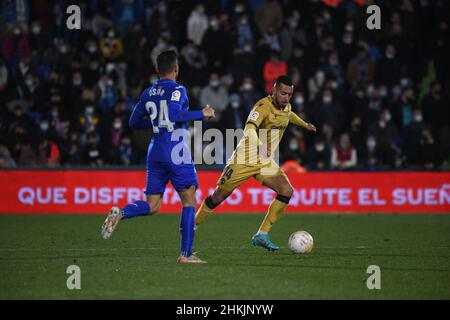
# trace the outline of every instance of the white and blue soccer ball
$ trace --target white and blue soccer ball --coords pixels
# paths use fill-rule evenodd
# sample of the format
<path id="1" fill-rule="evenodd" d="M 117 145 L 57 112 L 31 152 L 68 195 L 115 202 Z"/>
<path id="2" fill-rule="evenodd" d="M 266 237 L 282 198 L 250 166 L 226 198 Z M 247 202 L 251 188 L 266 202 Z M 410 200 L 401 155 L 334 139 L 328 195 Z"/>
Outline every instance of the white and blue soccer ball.
<path id="1" fill-rule="evenodd" d="M 304 231 L 296 231 L 290 235 L 288 242 L 288 248 L 294 253 L 300 254 L 307 253 L 311 252 L 311 251 L 313 247 L 313 237 L 308 232 Z"/>

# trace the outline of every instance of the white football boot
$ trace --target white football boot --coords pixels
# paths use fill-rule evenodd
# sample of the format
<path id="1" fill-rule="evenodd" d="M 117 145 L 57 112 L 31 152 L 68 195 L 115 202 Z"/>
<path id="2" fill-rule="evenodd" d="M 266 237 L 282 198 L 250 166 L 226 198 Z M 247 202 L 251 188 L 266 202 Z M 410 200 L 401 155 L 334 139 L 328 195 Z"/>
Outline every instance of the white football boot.
<path id="1" fill-rule="evenodd" d="M 207 262 L 203 260 L 202 260 L 195 255 L 197 253 L 193 253 L 188 257 L 181 255 L 179 257 L 177 261 L 179 262 L 177 263 L 190 264 L 206 264 Z"/>
<path id="2" fill-rule="evenodd" d="M 119 207 L 115 206 L 110 209 L 110 210 L 107 217 L 104 222 L 101 229 L 101 235 L 104 240 L 109 239 L 114 231 L 118 225 L 119 221 L 121 220 L 123 216 L 123 212 L 122 211 Z"/>

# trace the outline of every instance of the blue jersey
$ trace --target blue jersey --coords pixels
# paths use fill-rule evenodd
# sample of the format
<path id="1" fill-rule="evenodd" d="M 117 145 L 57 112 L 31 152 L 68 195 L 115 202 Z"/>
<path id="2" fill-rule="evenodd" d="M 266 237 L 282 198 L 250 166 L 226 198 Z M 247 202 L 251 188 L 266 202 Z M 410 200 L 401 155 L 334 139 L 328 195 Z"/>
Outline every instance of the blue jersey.
<path id="1" fill-rule="evenodd" d="M 129 124 L 131 128 L 153 128 L 154 136 L 150 144 L 147 159 L 149 161 L 172 162 L 171 157 L 173 148 L 182 141 L 183 137 L 177 135 L 177 139 L 173 139 L 172 134 L 176 129 L 187 129 L 186 122 L 196 120 L 203 119 L 203 111 L 189 111 L 189 102 L 185 87 L 169 79 L 161 79 L 142 93 L 140 100 L 136 105 L 130 118 Z"/>

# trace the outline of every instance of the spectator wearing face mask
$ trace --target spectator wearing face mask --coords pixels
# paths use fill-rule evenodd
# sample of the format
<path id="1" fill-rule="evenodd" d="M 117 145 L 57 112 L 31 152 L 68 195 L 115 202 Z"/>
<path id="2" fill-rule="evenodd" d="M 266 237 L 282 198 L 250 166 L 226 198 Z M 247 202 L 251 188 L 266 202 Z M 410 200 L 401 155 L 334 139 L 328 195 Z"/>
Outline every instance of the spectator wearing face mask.
<path id="1" fill-rule="evenodd" d="M 82 151 L 81 164 L 90 166 L 97 167 L 103 166 L 104 162 L 102 149 L 101 149 L 99 144 L 98 139 L 95 133 L 89 133 L 87 136 L 87 142 Z"/>
<path id="2" fill-rule="evenodd" d="M 224 66 L 227 62 L 227 55 L 232 45 L 227 41 L 228 35 L 222 28 L 220 20 L 218 16 L 212 16 L 210 21 L 210 25 L 204 34 L 200 48 L 201 47 L 205 53 L 211 71 L 217 71 L 221 72 L 224 68 Z"/>
<path id="3" fill-rule="evenodd" d="M 304 96 L 302 92 L 296 92 L 294 95 L 293 100 L 291 103 L 293 106 L 296 112 L 303 111 L 305 108 L 305 101 Z"/>
<path id="4" fill-rule="evenodd" d="M 281 56 L 283 60 L 287 61 L 291 58 L 293 51 L 294 47 L 303 47 L 307 45 L 307 40 L 305 32 L 303 29 L 299 28 L 300 18 L 298 11 L 294 11 L 286 20 L 286 24 L 282 29 L 280 33 Z"/>
<path id="5" fill-rule="evenodd" d="M 255 64 L 256 59 L 255 52 L 250 42 L 246 42 L 242 48 L 239 48 L 234 51 L 233 56 L 234 68 L 233 70 L 234 78 L 237 83 L 241 83 L 247 75 L 255 74 L 256 70 L 256 62 Z"/>
<path id="6" fill-rule="evenodd" d="M 394 164 L 394 150 L 387 150 L 378 144 L 376 136 L 373 134 L 369 134 L 367 137 L 363 154 L 362 152 L 361 162 L 364 168 L 371 171 L 376 170 L 384 170 L 393 168 Z"/>
<path id="7" fill-rule="evenodd" d="M 321 98 L 317 100 L 310 111 L 309 111 L 313 119 L 313 123 L 317 123 L 318 127 L 321 127 L 324 123 L 331 125 L 334 131 L 340 131 L 344 124 L 344 112 L 340 103 L 334 100 L 333 93 L 330 89 L 325 89 Z"/>
<path id="8" fill-rule="evenodd" d="M 336 51 L 332 51 L 328 56 L 328 60 L 326 64 L 325 63 L 324 71 L 327 77 L 329 78 L 333 78 L 337 82 L 337 86 L 336 89 L 343 86 L 345 82 L 345 71 L 343 67 L 340 62 L 338 53 Z"/>
<path id="9" fill-rule="evenodd" d="M 338 44 L 338 49 L 340 57 L 340 60 L 343 66 L 347 66 L 349 61 L 350 61 L 353 56 L 355 51 L 356 51 L 356 46 L 354 40 L 354 29 L 353 24 L 352 22 L 348 22 L 345 27 L 345 30 L 342 37 L 340 42 Z"/>
<path id="10" fill-rule="evenodd" d="M 247 115 L 241 103 L 241 100 L 239 94 L 231 94 L 229 100 L 230 102 L 228 106 L 225 110 L 222 117 L 223 119 L 222 124 L 222 128 L 225 132 L 226 129 L 241 129 L 244 127 Z"/>
<path id="11" fill-rule="evenodd" d="M 420 144 L 420 162 L 423 168 L 427 170 L 431 170 L 436 169 L 438 165 L 442 163 L 442 159 L 439 153 L 439 150 L 436 144 L 433 136 L 431 130 L 423 129 Z"/>
<path id="12" fill-rule="evenodd" d="M 421 156 L 420 154 L 422 137 L 425 126 L 423 122 L 423 117 L 421 109 L 414 109 L 412 116 L 412 120 L 405 128 L 403 133 L 404 143 L 404 148 L 408 166 L 413 167 L 420 165 Z"/>
<path id="13" fill-rule="evenodd" d="M 368 98 L 366 111 L 365 118 L 369 126 L 377 122 L 379 118 L 379 115 L 382 109 L 384 108 L 383 101 L 380 94 L 380 90 L 372 85 L 369 85 L 369 86 L 366 93 Z"/>
<path id="14" fill-rule="evenodd" d="M 450 108 L 448 108 L 448 102 L 445 101 L 445 98 L 442 94 L 442 88 L 439 82 L 436 81 L 431 84 L 430 88 L 430 92 L 425 96 L 422 102 L 423 117 L 425 122 L 430 125 L 433 129 L 433 135 L 436 136 L 440 134 L 440 130 L 444 127 L 450 125 Z"/>
<path id="15" fill-rule="evenodd" d="M 376 83 L 382 83 L 390 87 L 394 85 L 399 82 L 402 75 L 402 65 L 398 58 L 397 59 L 397 54 L 395 46 L 391 44 L 388 44 L 385 49 L 384 55 L 381 60 L 377 62 L 376 75 Z"/>
<path id="16" fill-rule="evenodd" d="M 116 105 L 117 101 L 117 89 L 114 85 L 114 81 L 107 75 L 103 75 L 99 81 L 96 88 L 96 95 L 98 98 L 98 103 L 102 113 L 106 113 Z"/>
<path id="17" fill-rule="evenodd" d="M 192 41 L 196 46 L 201 45 L 204 34 L 208 27 L 208 17 L 205 13 L 205 8 L 203 4 L 199 3 L 195 8 L 195 9 L 191 11 L 190 15 L 187 21 L 187 38 Z"/>
<path id="18" fill-rule="evenodd" d="M 45 51 L 49 44 L 48 38 L 42 30 L 42 28 L 41 24 L 37 21 L 35 21 L 34 23 L 33 21 L 31 28 L 31 32 L 29 33 L 29 37 L 30 45 L 32 49 L 38 51 L 36 52 L 41 52 Z"/>
<path id="19" fill-rule="evenodd" d="M 394 148 L 398 141 L 399 137 L 398 129 L 392 120 L 391 111 L 390 113 L 389 109 L 384 109 L 380 112 L 379 117 L 377 122 L 370 125 L 368 131 L 376 137 L 378 147 L 383 153 L 390 154 L 392 153 Z"/>
<path id="20" fill-rule="evenodd" d="M 308 81 L 308 101 L 311 101 L 309 102 L 315 101 L 320 92 L 323 90 L 325 84 L 326 76 L 325 72 L 322 70 L 317 70 L 313 78 L 312 76 Z"/>
<path id="21" fill-rule="evenodd" d="M 366 132 L 366 128 L 365 124 L 360 117 L 357 116 L 352 119 L 349 135 L 350 133 L 350 140 L 352 145 L 356 148 L 357 152 L 358 159 L 359 159 L 363 152 L 366 141 L 365 142 Z"/>
<path id="22" fill-rule="evenodd" d="M 63 145 L 61 152 L 62 156 L 62 163 L 65 165 L 80 165 L 81 161 L 82 152 L 82 148 L 79 135 L 77 131 L 72 131 L 68 133 L 68 137 L 67 141 Z"/>
<path id="23" fill-rule="evenodd" d="M 291 137 L 287 140 L 287 144 L 282 143 L 282 151 L 280 157 L 282 161 L 286 161 L 289 159 L 300 159 L 304 158 L 305 154 L 305 144 L 304 137 L 302 132 L 297 130 L 297 128 L 293 128 L 289 130 L 288 135 Z"/>
<path id="24" fill-rule="evenodd" d="M 102 55 L 107 61 L 114 61 L 120 58 L 123 54 L 124 50 L 122 40 L 118 36 L 113 28 L 111 28 L 107 31 L 105 36 L 100 39 L 99 48 Z"/>
<path id="25" fill-rule="evenodd" d="M 207 67 L 207 62 L 205 54 L 197 47 L 195 46 L 193 42 L 189 42 L 181 49 L 181 56 L 184 63 L 179 67 L 183 68 L 182 72 L 185 76 L 185 80 L 193 86 L 198 86 L 202 84 L 207 75 L 206 73 Z"/>
<path id="26" fill-rule="evenodd" d="M 367 49 L 363 44 L 358 47 L 357 55 L 349 62 L 347 69 L 347 79 L 350 85 L 351 89 L 354 89 L 361 85 L 366 86 L 373 81 L 375 74 L 375 63 L 370 57 Z"/>
<path id="27" fill-rule="evenodd" d="M 313 146 L 307 155 L 308 157 L 308 167 L 309 167 L 315 170 L 325 170 L 329 169 L 331 154 L 330 150 L 323 136 L 318 136 L 315 141 Z"/>
<path id="28" fill-rule="evenodd" d="M 350 143 L 350 137 L 348 133 L 343 133 L 340 137 L 339 144 L 335 145 L 332 149 L 331 158 L 331 167 L 335 169 L 341 169 L 339 170 L 350 169 L 355 168 L 357 164 L 357 154 L 356 150 Z"/>
<path id="29" fill-rule="evenodd" d="M 121 139 L 116 149 L 117 151 L 117 157 L 115 162 L 118 164 L 128 166 L 132 164 L 133 160 L 133 150 L 131 142 L 131 138 L 127 135 L 124 135 Z"/>
<path id="30" fill-rule="evenodd" d="M 409 87 L 405 87 L 402 92 L 399 99 L 393 105 L 392 112 L 393 119 L 395 123 L 401 132 L 413 119 L 413 110 L 417 108 L 416 102 L 413 89 Z"/>
<path id="31" fill-rule="evenodd" d="M 239 90 L 240 90 L 241 98 L 241 103 L 244 109 L 244 111 L 248 116 L 248 114 L 254 106 L 254 102 L 258 100 L 260 98 L 260 94 L 256 88 L 255 89 L 254 83 L 252 78 L 248 76 L 246 76 L 243 80 Z"/>
<path id="32" fill-rule="evenodd" d="M 229 96 L 228 91 L 225 86 L 222 85 L 218 74 L 213 72 L 210 76 L 209 84 L 202 89 L 200 95 L 200 102 L 201 106 L 212 105 L 215 107 L 215 117 L 214 119 L 216 123 L 221 120 L 222 113 L 225 109 L 229 102 Z"/>
<path id="33" fill-rule="evenodd" d="M 16 54 L 20 57 L 30 57 L 32 52 L 30 44 L 26 35 L 23 31 L 23 28 L 19 24 L 15 24 L 9 32 L 5 36 L 2 42 L 1 52 L 7 63 L 8 64 L 18 63 L 13 60 L 17 58 Z"/>
<path id="34" fill-rule="evenodd" d="M 247 15 L 243 13 L 236 22 L 237 38 L 237 47 L 239 48 L 243 48 L 247 43 L 251 48 L 254 44 L 254 37 L 250 22 Z"/>
<path id="35" fill-rule="evenodd" d="M 94 105 L 88 104 L 85 108 L 83 113 L 80 115 L 79 120 L 79 124 L 83 131 L 87 128 L 95 128 L 99 122 L 99 117 L 96 113 Z"/>

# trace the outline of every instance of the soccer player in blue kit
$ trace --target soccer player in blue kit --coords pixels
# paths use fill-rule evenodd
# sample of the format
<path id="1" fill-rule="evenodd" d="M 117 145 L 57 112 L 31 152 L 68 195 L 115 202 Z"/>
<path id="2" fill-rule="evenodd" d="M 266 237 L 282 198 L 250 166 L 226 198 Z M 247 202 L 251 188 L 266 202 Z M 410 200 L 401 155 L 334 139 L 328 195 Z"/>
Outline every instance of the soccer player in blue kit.
<path id="1" fill-rule="evenodd" d="M 171 50 L 160 53 L 156 60 L 156 68 L 160 79 L 152 86 L 143 91 L 139 101 L 135 106 L 129 121 L 130 128 L 138 129 L 153 128 L 154 137 L 149 145 L 147 157 L 147 166 L 146 201 L 138 200 L 121 208 L 115 206 L 111 208 L 106 219 L 101 228 L 102 239 L 108 239 L 121 220 L 135 217 L 156 214 L 159 210 L 163 194 L 169 179 L 179 195 L 182 203 L 182 212 L 180 221 L 181 253 L 178 259 L 178 263 L 206 263 L 192 253 L 195 231 L 195 211 L 196 199 L 195 194 L 198 187 L 197 174 L 190 152 L 182 135 L 173 135 L 175 130 L 187 130 L 186 122 L 215 117 L 214 109 L 208 106 L 199 111 L 188 111 L 189 103 L 185 87 L 176 82 L 179 70 L 178 60 L 176 52 Z M 184 144 L 181 151 L 189 153 L 189 158 L 185 154 L 181 157 L 179 152 L 174 152 L 174 146 L 178 147 L 180 143 Z M 179 136 L 178 140 L 175 136 Z"/>

